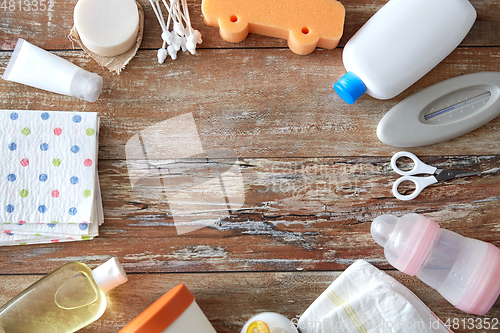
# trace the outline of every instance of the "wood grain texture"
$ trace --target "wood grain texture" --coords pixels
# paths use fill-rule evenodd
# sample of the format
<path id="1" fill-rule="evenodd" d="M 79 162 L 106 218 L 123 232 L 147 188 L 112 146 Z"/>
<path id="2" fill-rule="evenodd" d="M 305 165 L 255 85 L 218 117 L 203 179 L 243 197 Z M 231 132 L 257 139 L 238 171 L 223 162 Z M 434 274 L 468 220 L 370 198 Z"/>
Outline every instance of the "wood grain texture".
<path id="1" fill-rule="evenodd" d="M 119 161 L 101 161 L 100 173 L 106 222 L 101 229 L 100 237 L 90 242 L 39 246 L 32 250 L 22 247 L 2 248 L 4 263 L 11 273 L 29 273 L 37 266 L 37 272 L 49 272 L 63 263 L 76 260 L 94 263 L 102 262 L 112 255 L 120 257 L 128 272 L 171 272 L 329 270 L 344 269 L 356 259 L 365 258 L 376 260 L 379 268 L 390 268 L 383 258 L 383 250 L 370 238 L 370 223 L 375 217 L 385 213 L 400 215 L 415 211 L 434 219 L 444 228 L 500 246 L 497 210 L 500 199 L 499 156 L 483 157 L 421 157 L 424 161 L 437 167 L 479 171 L 494 171 L 483 176 L 459 179 L 425 189 L 418 198 L 410 202 L 402 202 L 393 197 L 391 191 L 392 182 L 398 177 L 390 168 L 389 161 L 383 158 L 245 159 L 241 165 L 246 204 L 237 211 L 207 227 L 185 235 L 177 235 L 167 198 L 178 190 L 176 186 L 138 185 L 132 190 L 124 163 Z M 191 164 L 179 173 L 195 178 L 196 168 Z M 25 252 L 33 255 L 24 257 Z"/>
<path id="2" fill-rule="evenodd" d="M 118 77 L 101 68 L 79 49 L 73 48 L 68 38 L 75 1 L 55 0 L 52 12 L 0 11 L 0 69 L 6 67 L 19 36 L 105 78 L 104 90 L 96 104 L 0 80 L 0 109 L 94 111 L 100 115 L 99 170 L 105 217 L 100 236 L 92 241 L 32 246 L 0 247 L 0 304 L 5 302 L 33 282 L 65 263 L 76 260 L 87 263 L 93 268 L 115 255 L 130 274 L 130 281 L 107 294 L 109 305 L 104 317 L 80 332 L 116 332 L 151 303 L 178 283 L 185 283 L 195 295 L 198 303 L 219 333 L 238 332 L 249 317 L 261 311 L 276 311 L 292 318 L 297 316 L 345 269 L 357 259 L 365 259 L 396 278 L 414 292 L 442 319 L 475 317 L 459 312 L 434 291 L 416 279 L 395 271 L 385 260 L 383 250 L 370 237 L 370 222 L 381 214 L 391 213 L 399 216 L 411 212 L 421 213 L 435 220 L 444 228 L 500 246 L 500 156 L 499 152 L 500 118 L 456 139 L 430 146 L 410 149 L 422 160 L 437 167 L 484 172 L 482 176 L 454 180 L 427 188 L 414 201 L 402 202 L 392 197 L 391 186 L 397 176 L 389 165 L 391 155 L 401 149 L 380 144 L 375 133 L 378 122 L 386 112 L 403 99 L 430 85 L 455 76 L 482 71 L 500 71 L 500 0 L 471 0 L 479 16 L 471 31 L 458 48 L 419 81 L 397 97 L 383 102 L 364 95 L 355 105 L 348 106 L 333 92 L 332 84 L 345 73 L 342 63 L 342 45 L 387 1 L 379 0 L 341 1 L 346 8 L 346 25 L 339 49 L 317 50 L 308 56 L 297 56 L 290 51 L 283 40 L 254 35 L 237 44 L 226 43 L 219 36 L 218 31 L 203 24 L 199 0 L 188 1 L 194 27 L 201 31 L 204 41 L 195 56 L 182 53 L 176 61 L 168 60 L 160 66 L 156 59 L 156 50 L 160 45 L 160 28 L 147 0 L 140 0 L 146 15 L 144 40 L 137 55 Z M 193 200 L 189 203 L 217 212 L 221 207 L 206 200 L 201 189 L 192 188 L 198 180 L 212 180 L 205 174 L 206 162 L 192 158 L 175 161 L 175 173 L 164 173 L 161 182 L 152 175 L 151 168 L 171 168 L 173 160 L 167 154 L 173 145 L 166 135 L 156 138 L 156 156 L 145 156 L 143 148 L 129 145 L 137 133 L 144 133 L 165 121 L 192 112 L 201 144 L 206 151 L 224 148 L 237 156 L 244 196 L 244 205 L 215 221 L 204 222 L 205 227 L 182 235 L 178 235 L 169 200 L 183 189 L 193 189 L 193 198 L 204 198 L 204 202 Z M 130 168 L 146 177 L 136 185 L 131 185 Z M 498 300 L 487 316 L 500 319 L 500 304 Z M 231 179 L 224 184 L 228 191 L 240 183 Z M 465 328 L 454 332 L 472 332 Z M 224 168 L 228 161 L 218 161 Z"/>
<path id="3" fill-rule="evenodd" d="M 105 82 L 104 90 L 97 103 L 87 103 L 74 98 L 45 92 L 11 82 L 2 82 L 0 92 L 5 98 L 0 101 L 0 109 L 42 109 L 75 110 L 99 112 L 101 119 L 100 146 L 99 159 L 125 159 L 125 145 L 135 132 L 182 114 L 192 111 L 204 149 L 227 148 L 240 157 L 391 156 L 396 148 L 381 144 L 375 135 L 378 122 L 384 114 L 404 98 L 427 86 L 458 75 L 482 71 L 500 71 L 498 48 L 459 48 L 427 75 L 396 98 L 383 101 L 364 96 L 354 105 L 348 107 L 333 91 L 332 84 L 345 73 L 341 60 L 341 49 L 330 51 L 317 51 L 306 57 L 300 57 L 287 50 L 200 50 L 196 56 L 183 55 L 174 62 L 160 65 L 155 61 L 155 51 L 140 52 L 129 65 L 131 69 L 116 77 L 102 70 L 84 55 L 72 52 L 58 52 L 57 54 L 70 59 L 84 68 L 103 75 Z M 497 143 L 500 139 L 500 119 L 497 118 L 479 129 L 456 139 L 428 147 L 415 148 L 411 151 L 418 155 L 492 155 L 498 153 Z M 11 54 L 3 53 L 0 57 L 0 67 L 6 66 Z"/>
<path id="4" fill-rule="evenodd" d="M 144 309 L 177 284 L 184 283 L 194 295 L 197 303 L 208 318 L 218 333 L 240 332 L 245 321 L 255 314 L 264 311 L 275 311 L 293 319 L 299 317 L 313 301 L 339 276 L 340 272 L 295 272 L 245 273 L 178 274 L 130 274 L 128 283 L 107 293 L 108 307 L 101 319 L 79 331 L 87 333 L 100 332 L 117 332 Z M 444 321 L 455 318 L 461 320 L 478 317 L 465 314 L 453 308 L 436 292 L 430 289 L 417 279 L 398 272 L 388 273 L 403 284 L 412 286 L 412 291 Z M 0 280 L 0 303 L 4 302 L 38 279 L 40 276 L 3 276 Z M 485 317 L 498 318 L 498 313 L 492 310 Z M 496 301 L 495 309 L 500 306 L 500 301 Z M 471 332 L 467 329 L 454 332 Z"/>
<path id="5" fill-rule="evenodd" d="M 50 11 L 28 11 L 16 9 L 12 11 L 0 9 L 2 16 L 0 27 L 2 34 L 0 38 L 0 50 L 12 50 L 18 37 L 33 38 L 37 39 L 37 45 L 46 49 L 55 50 L 71 49 L 73 46 L 67 36 L 73 24 L 73 8 L 77 1 L 50 0 L 53 4 Z M 250 34 L 243 42 L 235 44 L 226 42 L 220 38 L 218 30 L 204 25 L 201 11 L 200 0 L 189 0 L 188 3 L 193 27 L 201 32 L 204 41 L 200 48 L 223 48 L 227 49 L 240 48 L 286 48 L 288 44 L 284 40 Z M 472 0 L 471 2 L 478 14 L 477 21 L 463 42 L 461 46 L 500 46 L 500 10 L 495 1 L 481 0 Z M 343 46 L 362 25 L 387 2 L 383 0 L 345 0 L 341 2 L 346 10 L 344 33 L 338 46 Z M 158 49 L 161 45 L 161 30 L 148 0 L 137 0 L 145 10 L 145 34 L 141 49 Z"/>

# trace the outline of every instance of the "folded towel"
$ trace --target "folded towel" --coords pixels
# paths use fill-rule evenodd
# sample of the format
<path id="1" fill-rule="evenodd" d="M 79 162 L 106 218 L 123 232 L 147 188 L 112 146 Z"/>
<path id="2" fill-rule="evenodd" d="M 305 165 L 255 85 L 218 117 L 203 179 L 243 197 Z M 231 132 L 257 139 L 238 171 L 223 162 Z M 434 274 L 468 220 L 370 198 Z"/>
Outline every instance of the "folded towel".
<path id="1" fill-rule="evenodd" d="M 0 153 L 3 158 L 0 161 L 0 189 L 5 195 L 0 198 L 0 245 L 26 244 L 89 239 L 98 235 L 98 225 L 103 223 L 102 205 L 97 174 L 98 120 L 97 113 L 81 112 L 0 110 L 0 126 L 4 129 L 0 141 Z"/>

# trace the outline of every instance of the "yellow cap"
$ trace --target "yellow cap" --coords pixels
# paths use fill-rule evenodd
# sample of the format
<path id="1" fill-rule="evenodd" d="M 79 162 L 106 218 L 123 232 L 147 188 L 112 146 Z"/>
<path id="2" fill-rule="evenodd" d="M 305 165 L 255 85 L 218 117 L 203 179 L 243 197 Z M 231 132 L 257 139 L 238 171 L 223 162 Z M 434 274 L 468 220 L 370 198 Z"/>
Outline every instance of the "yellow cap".
<path id="1" fill-rule="evenodd" d="M 248 326 L 247 333 L 270 333 L 269 327 L 262 321 L 254 321 Z"/>

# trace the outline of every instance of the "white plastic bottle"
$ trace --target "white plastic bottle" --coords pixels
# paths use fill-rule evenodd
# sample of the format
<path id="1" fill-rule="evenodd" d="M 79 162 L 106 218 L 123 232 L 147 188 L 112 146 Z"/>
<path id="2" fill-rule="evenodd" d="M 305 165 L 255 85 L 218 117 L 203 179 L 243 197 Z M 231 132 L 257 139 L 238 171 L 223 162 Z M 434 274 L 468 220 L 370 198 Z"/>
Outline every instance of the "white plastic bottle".
<path id="1" fill-rule="evenodd" d="M 420 280 L 436 290 L 455 307 L 465 312 L 480 315 L 484 315 L 493 305 L 500 294 L 500 249 L 491 244 L 474 239 L 464 237 L 458 234 L 440 227 L 436 222 L 418 214 L 407 214 L 401 218 L 391 215 L 383 215 L 378 217 L 372 222 L 371 229 L 372 236 L 379 245 L 383 246 L 385 255 L 389 263 L 399 270 L 412 276 L 416 275 Z"/>
<path id="2" fill-rule="evenodd" d="M 409 87 L 439 63 L 456 48 L 467 34 L 476 19 L 476 12 L 473 6 L 466 0 L 390 0 L 348 41 L 343 52 L 343 62 L 348 73 L 339 80 L 334 86 L 335 90 L 346 103 L 352 104 L 365 92 L 378 99 L 391 99 Z"/>
<path id="3" fill-rule="evenodd" d="M 37 332 L 66 333 L 75 332 L 101 317 L 106 307 L 106 298 L 104 293 L 127 281 L 126 273 L 115 257 L 91 271 L 87 265 L 77 262 L 68 263 L 46 276 L 27 288 L 0 308 L 0 332 L 11 333 L 26 333 Z"/>
<path id="4" fill-rule="evenodd" d="M 194 295 L 188 289 L 184 284 L 180 284 L 170 290 L 154 302 L 125 326 L 117 333 L 217 333 L 196 302 Z"/>

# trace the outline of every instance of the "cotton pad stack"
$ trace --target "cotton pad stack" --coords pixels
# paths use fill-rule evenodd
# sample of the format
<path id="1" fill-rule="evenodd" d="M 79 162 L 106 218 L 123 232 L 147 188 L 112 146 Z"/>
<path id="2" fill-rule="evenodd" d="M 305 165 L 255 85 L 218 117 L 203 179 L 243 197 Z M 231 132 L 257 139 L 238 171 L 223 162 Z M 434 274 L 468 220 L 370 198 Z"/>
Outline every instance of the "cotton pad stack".
<path id="1" fill-rule="evenodd" d="M 0 110 L 0 125 L 2 129 L 0 145 L 0 189 L 3 194 L 0 198 L 0 245 L 18 245 L 63 242 L 90 239 L 98 235 L 98 228 L 103 222 L 102 204 L 97 172 L 97 157 L 99 120 L 96 113 L 81 112 L 33 111 Z"/>

